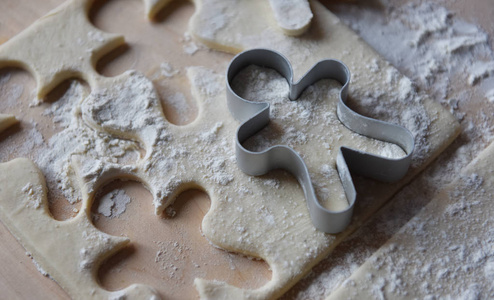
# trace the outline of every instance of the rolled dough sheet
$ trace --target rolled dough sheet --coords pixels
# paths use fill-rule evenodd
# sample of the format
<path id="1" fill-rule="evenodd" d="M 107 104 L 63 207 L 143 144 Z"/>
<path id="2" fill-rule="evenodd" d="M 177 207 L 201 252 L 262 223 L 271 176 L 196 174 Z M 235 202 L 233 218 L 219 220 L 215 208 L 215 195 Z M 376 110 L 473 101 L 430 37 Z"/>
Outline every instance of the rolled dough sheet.
<path id="1" fill-rule="evenodd" d="M 111 292 L 102 289 L 94 279 L 93 266 L 99 265 L 103 259 L 122 248 L 130 241 L 126 238 L 110 236 L 97 230 L 90 222 L 87 216 L 89 212 L 85 210 L 72 220 L 61 222 L 53 219 L 48 209 L 46 184 L 43 175 L 31 161 L 22 157 L 0 165 L 0 218 L 42 268 L 46 270 L 57 283 L 75 299 L 83 299 L 89 296 L 98 299 L 116 299 L 123 295 L 133 298 L 139 297 L 151 299 L 156 293 L 152 288 L 142 285 L 134 284 L 121 291 Z"/>
<path id="2" fill-rule="evenodd" d="M 64 3 L 36 21 L 29 27 L 0 46 L 0 68 L 9 67 L 18 67 L 29 71 L 36 81 L 37 88 L 36 95 L 41 99 L 65 80 L 76 77 L 86 81 L 93 86 L 101 76 L 95 71 L 96 62 L 103 56 L 124 43 L 123 36 L 103 32 L 92 25 L 87 16 L 91 5 L 95 1 L 89 0 L 72 0 Z"/>
<path id="3" fill-rule="evenodd" d="M 408 79 L 397 72 L 395 68 L 385 61 L 353 32 L 340 22 L 340 20 L 316 1 L 312 1 L 311 5 L 314 15 L 310 29 L 305 34 L 298 38 L 289 37 L 280 33 L 278 29 L 271 26 L 270 17 L 264 12 L 269 11 L 268 3 L 261 1 L 243 1 L 231 6 L 228 1 L 203 1 L 196 14 L 192 17 L 190 25 L 191 31 L 194 36 L 210 47 L 234 53 L 250 48 L 261 47 L 275 49 L 286 55 L 293 65 L 295 77 L 299 77 L 318 61 L 329 57 L 339 59 L 348 65 L 353 75 L 350 91 L 351 98 L 356 100 L 353 107 L 365 115 L 373 115 L 385 120 L 401 124 L 410 129 L 416 136 L 417 147 L 412 168 L 406 178 L 395 185 L 372 182 L 369 186 L 360 187 L 359 204 L 350 228 L 335 238 L 328 239 L 323 251 L 313 259 L 299 265 L 303 267 L 292 273 L 287 266 L 278 269 L 270 262 L 273 272 L 273 281 L 262 288 L 252 292 L 242 291 L 224 284 L 200 279 L 196 281 L 201 295 L 212 298 L 229 298 L 240 295 L 261 298 L 278 296 L 287 288 L 330 252 L 338 243 L 381 207 L 396 191 L 436 157 L 458 135 L 459 127 L 455 119 L 438 104 L 434 102 L 425 95 L 417 95 Z M 311 159 L 315 157 L 321 158 L 316 149 L 322 149 L 323 145 L 317 147 L 311 147 L 312 153 L 304 157 L 312 174 L 316 174 L 323 162 Z M 204 220 L 211 226 L 227 228 L 216 208 L 212 208 Z M 273 232 L 268 236 L 293 236 L 293 246 L 302 235 L 287 229 Z M 297 254 L 298 249 L 288 244 L 284 257 L 302 257 L 304 250 Z M 262 241 L 259 247 L 264 248 L 269 240 L 262 229 L 258 239 Z M 225 241 L 231 241 L 236 238 L 225 233 L 215 233 Z M 208 22 L 213 19 L 224 25 L 216 28 L 207 27 Z M 423 108 L 410 110 L 411 104 L 418 104 Z M 267 292 L 268 286 L 271 291 L 280 288 L 276 293 Z M 371 100 L 366 107 L 363 102 L 364 99 Z M 293 268 L 298 264 L 295 259 Z M 214 13 L 222 10 L 220 15 Z M 216 216 L 213 220 L 208 216 Z M 268 258 L 261 256 L 269 262 Z"/>
<path id="4" fill-rule="evenodd" d="M 103 78 L 93 70 L 94 58 L 89 54 L 95 45 L 104 53 L 123 41 L 120 37 L 92 31 L 90 35 L 77 29 L 75 39 L 61 55 L 64 59 L 54 60 L 48 44 L 39 42 L 35 56 L 39 59 L 47 56 L 56 63 L 75 56 L 70 51 L 83 55 L 82 61 L 72 61 L 57 68 L 41 65 L 41 71 L 46 72 L 49 80 L 38 79 L 38 93 L 47 93 L 53 84 L 75 74 L 87 79 L 92 89 L 91 95 L 81 105 L 82 118 L 72 122 L 81 130 L 97 130 L 106 141 L 119 137 L 135 140 L 145 145 L 146 155 L 130 165 L 113 164 L 107 154 L 102 156 L 89 147 L 96 142 L 80 134 L 72 140 L 83 148 L 77 153 L 68 153 L 65 163 L 84 205 L 75 219 L 56 223 L 44 214 L 39 221 L 62 235 L 71 236 L 72 243 L 55 251 L 36 251 L 46 243 L 35 231 L 39 226 L 24 226 L 46 208 L 41 200 L 37 210 L 18 207 L 19 203 L 30 203 L 20 193 L 28 183 L 13 185 L 5 179 L 0 181 L 14 197 L 0 197 L 0 207 L 3 212 L 2 220 L 45 270 L 74 297 L 80 296 L 80 265 L 86 266 L 83 283 L 85 291 L 94 289 L 97 281 L 89 275 L 97 269 L 102 259 L 109 256 L 122 245 L 109 237 L 110 245 L 101 245 L 99 238 L 93 241 L 87 239 L 84 232 L 73 228 L 73 222 L 80 222 L 97 237 L 100 233 L 87 220 L 95 192 L 110 180 L 131 178 L 143 182 L 153 195 L 157 213 L 161 213 L 185 189 L 200 187 L 211 197 L 211 208 L 204 218 L 202 232 L 214 244 L 226 250 L 263 258 L 272 268 L 272 280 L 256 290 L 241 289 L 222 282 L 196 279 L 196 285 L 202 298 L 229 299 L 249 298 L 256 299 L 276 298 L 298 281 L 342 240 L 367 219 L 401 187 L 436 157 L 458 134 L 458 124 L 450 114 L 425 96 L 417 94 L 409 80 L 401 75 L 319 3 L 312 1 L 313 24 L 306 35 L 299 38 L 287 37 L 274 25 L 268 1 L 195 1 L 197 10 L 190 23 L 192 33 L 210 45 L 233 51 L 258 46 L 273 48 L 288 56 L 299 76 L 318 60 L 329 57 L 343 60 L 350 68 L 353 74 L 350 96 L 354 99 L 356 108 L 365 114 L 400 123 L 417 135 L 417 149 L 412 168 L 405 179 L 395 184 L 370 183 L 364 188 L 351 227 L 338 236 L 323 234 L 313 228 L 300 187 L 290 176 L 251 177 L 239 171 L 234 160 L 233 137 L 238 124 L 230 115 L 226 104 L 223 76 L 201 67 L 188 68 L 187 73 L 193 95 L 198 102 L 199 114 L 195 121 L 185 126 L 175 126 L 167 122 L 163 115 L 159 99 L 150 81 L 137 72 L 127 72 L 114 78 Z M 88 8 L 74 0 L 36 23 L 16 38 L 0 47 L 0 58 L 14 58 L 17 48 L 33 44 L 28 35 L 48 27 L 57 37 L 55 24 L 70 22 L 72 14 L 77 16 L 76 21 L 86 25 L 85 14 Z M 332 136 L 323 120 L 313 127 L 296 121 L 283 120 L 300 132 L 306 130 L 310 137 L 318 131 Z M 322 163 L 331 160 L 317 152 L 305 151 L 304 156 L 315 177 Z M 300 149 L 325 149 L 324 139 L 309 138 L 310 143 L 302 143 Z M 315 87 L 309 95 L 320 94 L 331 103 L 337 102 L 336 93 L 325 93 L 326 86 L 322 89 Z M 4 167 L 19 165 L 28 173 L 37 172 L 28 162 L 16 160 Z M 337 142 L 351 147 L 357 139 L 347 132 Z M 30 56 L 22 61 L 31 70 L 40 63 Z M 367 146 L 379 152 L 381 144 L 370 142 Z M 81 46 L 77 42 L 77 35 L 90 40 Z M 364 98 L 375 111 L 357 103 Z M 59 256 L 74 259 L 70 263 L 60 262 Z M 85 255 L 94 258 L 94 263 L 87 265 Z M 38 186 L 44 190 L 43 182 L 38 178 Z M 152 294 L 152 288 L 138 286 Z M 97 290 L 98 295 L 107 296 L 103 291 Z M 212 28 L 210 24 L 222 24 L 222 26 Z M 129 117 L 137 122 L 127 122 Z M 63 161 L 65 156 L 55 158 Z"/>
<path id="5" fill-rule="evenodd" d="M 494 143 L 493 143 L 468 165 L 456 180 L 438 194 L 426 207 L 375 253 L 338 289 L 329 296 L 326 300 L 341 299 L 437 299 L 441 298 L 472 299 L 492 299 L 494 295 L 494 218 Z"/>

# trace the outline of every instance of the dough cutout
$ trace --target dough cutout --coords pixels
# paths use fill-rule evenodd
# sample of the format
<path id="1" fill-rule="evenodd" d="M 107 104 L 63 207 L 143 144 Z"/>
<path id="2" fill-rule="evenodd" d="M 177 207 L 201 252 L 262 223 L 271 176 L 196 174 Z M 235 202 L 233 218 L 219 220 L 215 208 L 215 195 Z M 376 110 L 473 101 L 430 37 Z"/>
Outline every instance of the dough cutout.
<path id="1" fill-rule="evenodd" d="M 91 95 L 82 102 L 81 109 L 84 122 L 93 129 L 127 139 L 140 141 L 147 153 L 135 163 L 125 165 L 109 162 L 108 157 L 94 157 L 80 152 L 66 167 L 76 183 L 74 189 L 81 191 L 84 207 L 77 217 L 67 223 L 51 221 L 46 214 L 34 218 L 48 227 L 57 225 L 61 228 L 77 222 L 92 234 L 108 238 L 110 244 L 102 246 L 97 238 L 93 249 L 85 254 L 93 258 L 96 266 L 104 258 L 115 252 L 126 241 L 100 233 L 90 223 L 87 208 L 96 189 L 110 180 L 131 178 L 143 182 L 153 195 L 156 213 L 161 213 L 184 190 L 200 187 L 210 195 L 211 208 L 204 218 L 202 229 L 206 237 L 215 245 L 227 250 L 265 259 L 272 269 L 272 280 L 256 290 L 239 289 L 222 282 L 196 279 L 195 283 L 201 297 L 220 299 L 252 298 L 256 299 L 277 298 L 293 285 L 392 196 L 395 192 L 436 157 L 458 134 L 458 124 L 450 114 L 426 97 L 416 94 L 407 78 L 401 75 L 319 3 L 312 2 L 315 14 L 311 28 L 303 39 L 289 38 L 277 29 L 273 29 L 265 12 L 270 11 L 268 1 L 241 1 L 232 6 L 229 0 L 205 0 L 197 3 L 197 11 L 190 21 L 192 33 L 208 44 L 233 51 L 255 45 L 273 48 L 288 56 L 296 72 L 306 71 L 315 59 L 331 57 L 343 60 L 354 74 L 350 96 L 357 100 L 378 98 L 386 120 L 394 119 L 416 134 L 418 151 L 411 171 L 405 179 L 393 185 L 373 183 L 368 189 L 370 197 L 361 201 L 350 227 L 337 236 L 325 234 L 313 228 L 303 194 L 297 182 L 288 175 L 257 177 L 245 175 L 236 167 L 232 140 L 238 124 L 230 115 L 226 106 L 223 76 L 201 67 L 193 67 L 186 69 L 193 95 L 198 102 L 199 114 L 195 121 L 185 126 L 176 126 L 167 122 L 163 115 L 160 102 L 151 82 L 138 72 L 130 71 L 113 78 L 105 78 L 96 74 L 88 56 L 71 70 L 87 78 L 92 88 Z M 80 285 L 102 297 L 109 296 L 105 290 L 98 290 L 93 277 L 85 276 L 80 281 L 73 262 L 57 264 L 53 252 L 34 251 L 43 235 L 30 233 L 31 227 L 20 225 L 35 217 L 24 208 L 12 207 L 9 198 L 1 199 L 2 219 L 44 269 L 73 296 L 79 295 Z M 6 47 L 0 47 L 0 58 L 15 56 L 11 52 L 29 42 L 24 38 L 46 26 L 54 29 L 51 19 L 74 14 L 85 25 L 87 7 L 80 1 L 66 3 L 56 10 L 56 14 L 41 19 Z M 64 247 L 64 257 L 77 258 L 81 250 L 87 248 L 86 240 L 80 229 L 75 229 L 73 247 Z M 52 78 L 48 80 L 39 79 L 38 92 L 47 90 L 56 79 L 71 74 L 43 69 Z M 24 188 L 2 179 L 2 186 L 24 203 L 30 198 L 17 191 Z M 11 163 L 19 167 L 19 177 L 29 179 L 33 169 L 29 162 L 16 160 Z M 121 40 L 114 35 L 103 34 L 113 43 L 98 42 L 101 52 L 105 52 Z M 226 16 L 222 28 L 212 28 L 206 22 L 210 16 Z M 130 298 L 133 288 L 152 294 L 152 288 L 134 285 L 125 290 Z M 24 65 L 36 64 L 32 57 L 19 57 Z M 42 187 L 40 176 L 39 172 L 30 180 Z M 86 38 L 87 33 L 77 30 L 73 38 Z M 380 67 L 373 73 L 366 67 L 371 64 Z M 27 212 L 12 219 L 12 214 L 18 210 Z M 328 130 L 324 123 L 320 121 L 318 130 Z M 404 118 L 415 112 L 420 119 Z M 41 51 L 37 55 L 50 56 L 50 51 Z M 336 102 L 337 97 L 329 92 L 328 98 Z M 426 121 L 427 131 L 419 125 Z M 308 166 L 316 169 L 317 162 Z M 78 57 L 67 53 L 64 57 Z M 392 74 L 388 83 L 386 74 Z"/>
<path id="2" fill-rule="evenodd" d="M 73 77 L 81 78 L 93 86 L 101 76 L 95 70 L 96 62 L 103 56 L 124 43 L 123 37 L 118 35 L 103 32 L 93 26 L 88 19 L 87 15 L 93 0 L 72 0 L 64 3 L 39 19 L 29 27 L 0 46 L 0 68 L 9 67 L 18 67 L 28 70 L 35 78 L 37 85 L 37 99 L 42 99 L 54 88 L 64 81 Z"/>
<path id="3" fill-rule="evenodd" d="M 273 11 L 275 18 L 278 23 L 280 27 L 286 35 L 297 36 L 303 34 L 307 30 L 310 25 L 313 16 L 308 0 L 269 0 L 270 5 Z"/>
<path id="4" fill-rule="evenodd" d="M 132 298 L 145 298 L 152 299 L 156 294 L 155 290 L 146 286 L 133 284 L 124 290 L 115 292 L 109 292 L 99 287 L 94 277 L 98 267 L 105 258 L 122 248 L 130 241 L 126 238 L 109 236 L 96 229 L 89 220 L 90 209 L 90 198 L 85 199 L 81 210 L 76 217 L 68 221 L 57 221 L 52 218 L 48 208 L 46 187 L 43 176 L 34 164 L 26 159 L 21 158 L 0 164 L 0 215 L 2 220 L 21 243 L 32 255 L 41 266 L 46 269 L 52 278 L 74 299 L 84 299 L 90 296 L 101 299 L 117 298 L 124 296 Z"/>
<path id="5" fill-rule="evenodd" d="M 18 123 L 18 121 L 15 116 L 11 115 L 1 114 L 0 112 L 0 133 L 5 130 L 9 127 L 17 123 Z"/>

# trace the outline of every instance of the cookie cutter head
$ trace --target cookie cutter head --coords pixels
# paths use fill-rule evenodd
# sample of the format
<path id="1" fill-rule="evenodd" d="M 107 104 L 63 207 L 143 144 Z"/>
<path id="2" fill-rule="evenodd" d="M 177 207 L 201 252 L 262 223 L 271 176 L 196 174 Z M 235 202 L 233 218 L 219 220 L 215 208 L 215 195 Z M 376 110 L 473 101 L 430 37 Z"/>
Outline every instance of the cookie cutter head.
<path id="1" fill-rule="evenodd" d="M 267 49 L 251 49 L 243 52 L 235 56 L 227 69 L 226 76 L 227 105 L 234 118 L 241 122 L 236 133 L 235 143 L 237 164 L 242 171 L 250 175 L 262 175 L 274 169 L 285 169 L 295 176 L 303 189 L 312 221 L 315 227 L 324 232 L 333 234 L 343 231 L 350 223 L 357 194 L 353 182 L 350 172 L 386 182 L 394 182 L 400 180 L 406 173 L 410 165 L 414 146 L 414 138 L 410 131 L 403 127 L 360 115 L 348 107 L 346 103 L 351 75 L 347 66 L 338 60 L 330 59 L 321 60 L 317 63 L 297 82 L 293 82 L 293 72 L 290 62 L 281 54 L 275 51 Z M 331 211 L 322 206 L 316 196 L 306 164 L 297 152 L 288 146 L 280 145 L 273 146 L 260 152 L 255 152 L 248 150 L 242 146 L 243 142 L 266 126 L 270 120 L 270 104 L 265 102 L 255 102 L 242 98 L 232 89 L 231 84 L 236 75 L 250 64 L 274 69 L 280 73 L 287 81 L 289 85 L 289 100 L 296 100 L 307 87 L 322 79 L 332 79 L 342 83 L 337 106 L 337 115 L 340 121 L 349 129 L 359 134 L 379 140 L 396 144 L 406 152 L 406 156 L 396 159 L 388 158 L 345 147 L 340 147 L 336 160 L 336 167 L 349 204 L 346 209 L 339 211 Z"/>

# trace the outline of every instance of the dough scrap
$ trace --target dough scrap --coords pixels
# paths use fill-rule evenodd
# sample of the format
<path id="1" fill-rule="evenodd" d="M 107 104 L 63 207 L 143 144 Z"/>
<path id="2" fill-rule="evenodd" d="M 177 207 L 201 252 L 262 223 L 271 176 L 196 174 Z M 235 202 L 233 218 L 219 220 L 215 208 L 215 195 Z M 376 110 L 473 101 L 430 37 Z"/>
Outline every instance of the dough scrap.
<path id="1" fill-rule="evenodd" d="M 277 23 L 284 33 L 288 35 L 295 36 L 301 35 L 307 30 L 310 25 L 312 17 L 312 14 L 310 6 L 307 0 L 269 0 L 270 5 Z M 150 19 L 154 18 L 158 12 L 171 2 L 171 0 L 143 0 L 147 17 Z M 225 5 L 227 6 L 236 5 L 236 3 L 232 1 L 229 3 L 222 1 L 216 1 L 206 1 L 208 6 L 216 4 Z M 212 20 L 217 21 L 221 20 L 221 15 L 215 14 L 216 18 L 212 19 L 210 18 L 214 15 L 209 16 L 210 23 Z M 202 0 L 201 0 L 192 0 L 199 9 L 203 2 Z M 216 25 L 221 26 L 221 21 Z M 271 15 L 266 17 L 272 19 Z"/>
<path id="2" fill-rule="evenodd" d="M 306 71 L 311 64 L 320 58 L 332 57 L 341 59 L 347 63 L 354 74 L 351 95 L 356 99 L 378 99 L 380 104 L 374 107 L 381 108 L 387 118 L 413 114 L 409 107 L 421 107 L 417 118 L 396 119 L 417 134 L 419 151 L 410 174 L 402 181 L 393 185 L 373 183 L 356 210 L 354 220 L 348 230 L 338 236 L 323 234 L 313 228 L 301 189 L 293 178 L 280 171 L 264 177 L 252 177 L 244 174 L 236 167 L 232 140 L 238 124 L 228 113 L 224 91 L 224 77 L 202 67 L 188 68 L 187 75 L 199 107 L 199 115 L 195 121 L 185 126 L 176 126 L 167 122 L 163 115 L 158 97 L 150 81 L 137 72 L 131 71 L 114 78 L 91 75 L 91 95 L 82 102 L 81 111 L 85 123 L 96 130 L 138 141 L 144 145 L 147 154 L 132 165 L 120 165 L 93 157 L 75 156 L 70 165 L 82 196 L 86 210 L 68 223 L 86 217 L 92 196 L 98 188 L 108 181 L 118 179 L 135 179 L 144 183 L 153 195 L 156 212 L 161 213 L 182 191 L 196 187 L 203 188 L 211 197 L 211 207 L 203 221 L 203 232 L 212 243 L 228 250 L 262 258 L 269 264 L 272 270 L 272 279 L 264 286 L 254 290 L 241 289 L 221 282 L 196 279 L 195 283 L 202 298 L 229 299 L 247 298 L 262 299 L 278 297 L 301 278 L 342 240 L 370 216 L 404 184 L 422 169 L 456 137 L 459 126 L 449 113 L 425 97 L 416 94 L 410 87 L 410 83 L 317 2 L 313 3 L 316 22 L 304 38 L 296 39 L 283 35 L 277 28 L 273 29 L 265 12 L 269 10 L 269 2 L 253 1 L 238 2 L 205 0 L 196 2 L 197 10 L 191 20 L 191 28 L 194 34 L 211 45 L 234 51 L 250 46 L 264 46 L 276 49 L 289 57 L 296 72 Z M 57 266 L 50 266 L 54 254 L 32 251 L 30 229 L 18 226 L 27 215 L 11 220 L 11 211 L 1 218 L 47 272 L 59 282 L 72 280 L 73 285 L 62 285 L 72 295 L 77 295 L 79 275 L 58 273 Z M 74 234 L 74 239 L 78 239 L 67 252 L 78 254 L 83 246 L 83 236 Z M 224 17 L 220 26 L 212 28 L 207 21 L 210 16 Z M 70 2 L 57 11 L 67 17 L 75 4 L 80 2 Z M 52 24 L 39 21 L 29 32 Z M 375 73 L 369 74 L 368 64 L 381 66 Z M 82 285 L 95 286 L 94 278 L 89 277 Z M 86 7 L 79 5 L 74 14 L 80 16 Z M 308 167 L 316 170 L 319 166 L 315 159 Z M 336 101 L 336 95 L 330 93 L 326 96 L 329 101 Z M 41 51 L 38 55 L 49 56 L 50 52 Z M 114 249 L 107 248 L 105 255 L 113 253 Z M 424 121 L 427 125 L 426 130 L 419 124 Z M 322 122 L 318 130 L 327 129 Z M 64 74 L 55 72 L 52 76 Z M 86 36 L 84 32 L 75 34 Z"/>
<path id="3" fill-rule="evenodd" d="M 492 216 L 494 212 L 494 142 L 464 169 L 458 178 L 436 196 L 427 206 L 376 252 L 338 289 L 326 299 L 363 299 L 456 298 L 462 299 L 481 298 L 489 299 L 494 297 L 494 224 Z"/>
<path id="4" fill-rule="evenodd" d="M 11 115 L 1 114 L 0 112 L 0 133 L 9 127 L 17 123 L 18 123 L 18 121 L 15 116 Z"/>
<path id="5" fill-rule="evenodd" d="M 307 30 L 310 25 L 313 16 L 308 0 L 269 0 L 270 5 L 274 13 L 275 18 L 278 24 L 285 34 L 292 36 L 297 36 L 303 34 Z"/>
<path id="6" fill-rule="evenodd" d="M 87 16 L 89 10 L 94 0 L 72 0 L 64 3 L 39 19 L 26 29 L 0 46 L 0 68 L 9 67 L 19 67 L 28 70 L 35 78 L 37 85 L 37 97 L 42 100 L 50 91 L 65 80 L 75 76 L 87 81 L 92 87 L 100 76 L 95 70 L 96 62 L 107 53 L 125 43 L 122 36 L 103 32 L 92 25 Z"/>
<path id="7" fill-rule="evenodd" d="M 135 299 L 140 298 L 151 299 L 157 295 L 155 290 L 144 285 L 134 284 L 121 291 L 110 292 L 103 289 L 98 285 L 95 277 L 99 266 L 103 260 L 124 247 L 129 243 L 129 239 L 120 237 L 114 237 L 101 232 L 93 226 L 89 220 L 91 200 L 86 198 L 78 215 L 69 221 L 58 221 L 52 218 L 49 212 L 44 177 L 34 164 L 27 159 L 19 158 L 0 165 L 0 217 L 24 247 L 63 289 L 74 299 L 85 299 L 89 296 L 102 299 L 114 299 L 124 296 Z"/>
<path id="8" fill-rule="evenodd" d="M 144 8 L 147 18 L 150 19 L 154 18 L 157 14 L 163 8 L 171 2 L 173 0 L 143 0 L 144 4 Z"/>

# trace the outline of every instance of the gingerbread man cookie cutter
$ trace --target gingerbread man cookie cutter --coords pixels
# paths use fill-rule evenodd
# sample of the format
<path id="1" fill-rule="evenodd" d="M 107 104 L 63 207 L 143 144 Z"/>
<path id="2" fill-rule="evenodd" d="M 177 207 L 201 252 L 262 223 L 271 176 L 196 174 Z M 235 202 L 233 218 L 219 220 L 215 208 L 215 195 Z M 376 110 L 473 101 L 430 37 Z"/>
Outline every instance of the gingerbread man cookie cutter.
<path id="1" fill-rule="evenodd" d="M 242 123 L 237 129 L 235 141 L 237 164 L 242 171 L 250 175 L 263 175 L 274 169 L 285 169 L 295 176 L 303 189 L 312 221 L 315 227 L 323 232 L 335 234 L 344 230 L 350 223 L 357 194 L 353 182 L 350 172 L 386 182 L 395 182 L 404 177 L 410 165 L 415 145 L 412 133 L 404 127 L 363 116 L 349 108 L 346 103 L 351 75 L 347 66 L 340 61 L 332 59 L 319 60 L 298 82 L 293 83 L 293 71 L 290 62 L 281 54 L 275 51 L 267 49 L 253 49 L 242 52 L 234 57 L 227 68 L 226 77 L 227 105 L 234 118 Z M 345 147 L 340 147 L 336 160 L 336 167 L 349 204 L 344 210 L 336 211 L 328 210 L 320 204 L 315 193 L 307 166 L 299 154 L 290 147 L 282 145 L 276 145 L 259 152 L 250 151 L 241 144 L 269 124 L 270 118 L 270 104 L 265 102 L 255 102 L 242 98 L 233 90 L 231 85 L 233 80 L 238 73 L 249 65 L 255 65 L 274 69 L 280 73 L 287 81 L 289 85 L 289 100 L 296 100 L 307 87 L 322 79 L 332 79 L 342 83 L 337 106 L 337 115 L 341 123 L 349 129 L 364 136 L 398 145 L 405 151 L 406 155 L 396 159 L 388 158 Z"/>

